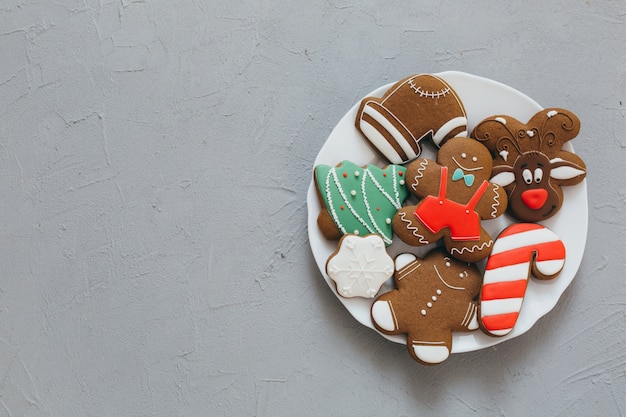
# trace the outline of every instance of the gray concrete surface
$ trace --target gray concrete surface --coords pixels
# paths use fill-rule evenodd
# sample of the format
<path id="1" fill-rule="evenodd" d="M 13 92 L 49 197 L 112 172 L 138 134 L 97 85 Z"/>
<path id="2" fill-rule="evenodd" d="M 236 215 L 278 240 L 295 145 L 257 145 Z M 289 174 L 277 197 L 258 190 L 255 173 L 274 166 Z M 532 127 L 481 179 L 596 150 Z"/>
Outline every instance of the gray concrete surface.
<path id="1" fill-rule="evenodd" d="M 0 416 L 437 416 L 623 416 L 626 412 L 626 296 L 624 248 L 626 227 L 626 6 L 624 1 L 474 2 L 471 6 L 449 1 L 424 2 L 324 1 L 2 0 L 0 12 Z M 336 300 L 317 270 L 308 245 L 306 193 L 315 156 L 336 122 L 356 101 L 375 88 L 413 73 L 458 70 L 497 80 L 522 91 L 543 105 L 569 108 L 583 120 L 582 130 L 574 145 L 588 164 L 590 224 L 586 253 L 578 274 L 554 310 L 525 335 L 488 349 L 455 355 L 437 368 L 414 364 L 404 349 L 357 323 Z"/>

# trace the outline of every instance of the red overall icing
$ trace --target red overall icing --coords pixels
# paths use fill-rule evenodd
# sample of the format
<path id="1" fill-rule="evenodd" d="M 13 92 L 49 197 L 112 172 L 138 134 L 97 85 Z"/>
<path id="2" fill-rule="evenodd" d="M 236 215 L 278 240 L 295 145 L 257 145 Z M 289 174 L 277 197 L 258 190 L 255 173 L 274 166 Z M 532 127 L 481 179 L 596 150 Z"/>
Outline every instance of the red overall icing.
<path id="1" fill-rule="evenodd" d="M 441 230 L 447 227 L 450 231 L 450 236 L 452 240 L 480 240 L 480 218 L 478 213 L 474 210 L 480 199 L 487 189 L 489 185 L 488 181 L 483 181 L 478 189 L 468 202 L 464 205 L 448 199 L 446 196 L 448 167 L 444 166 L 441 169 L 441 177 L 439 195 L 435 196 L 429 195 L 418 205 L 414 213 L 416 218 L 433 233 L 437 233 Z"/>

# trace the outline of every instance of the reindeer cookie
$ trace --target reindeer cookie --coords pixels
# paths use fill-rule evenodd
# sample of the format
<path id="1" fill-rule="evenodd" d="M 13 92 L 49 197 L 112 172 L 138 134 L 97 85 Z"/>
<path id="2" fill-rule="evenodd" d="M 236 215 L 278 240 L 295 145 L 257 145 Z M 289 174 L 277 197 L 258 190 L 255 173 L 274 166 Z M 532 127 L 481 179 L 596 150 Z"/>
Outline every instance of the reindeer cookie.
<path id="1" fill-rule="evenodd" d="M 408 350 L 411 356 L 420 363 L 430 365 L 437 364 L 447 359 L 452 348 L 452 331 L 470 331 L 478 328 L 477 312 L 478 308 L 475 299 L 479 293 L 482 280 L 481 274 L 475 265 L 457 261 L 451 258 L 440 248 L 428 253 L 423 260 L 411 254 L 401 254 L 396 258 L 394 279 L 397 289 L 381 295 L 371 306 L 371 318 L 376 328 L 383 333 L 392 335 L 406 333 Z"/>
<path id="2" fill-rule="evenodd" d="M 438 152 L 437 162 L 427 159 L 416 160 L 407 166 L 406 183 L 409 192 L 422 200 L 416 205 L 405 206 L 396 213 L 392 221 L 393 230 L 402 241 L 413 246 L 422 246 L 442 240 L 448 252 L 457 259 L 467 262 L 477 262 L 486 258 L 491 252 L 493 240 L 480 224 L 482 219 L 494 219 L 505 212 L 507 205 L 507 197 L 504 189 L 497 184 L 488 181 L 491 174 L 493 161 L 488 149 L 478 142 L 470 138 L 458 137 L 447 141 Z"/>
<path id="3" fill-rule="evenodd" d="M 580 129 L 580 122 L 577 116 L 567 110 L 556 108 L 549 108 L 538 112 L 525 124 L 509 116 L 503 115 L 492 116 L 479 123 L 472 133 L 472 137 L 484 144 L 492 153 L 494 161 L 491 181 L 504 187 L 508 195 L 510 213 L 519 220 L 526 222 L 538 222 L 551 217 L 559 211 L 563 203 L 563 192 L 561 187 L 580 183 L 586 177 L 586 166 L 580 157 L 562 149 L 563 145 L 577 135 Z"/>

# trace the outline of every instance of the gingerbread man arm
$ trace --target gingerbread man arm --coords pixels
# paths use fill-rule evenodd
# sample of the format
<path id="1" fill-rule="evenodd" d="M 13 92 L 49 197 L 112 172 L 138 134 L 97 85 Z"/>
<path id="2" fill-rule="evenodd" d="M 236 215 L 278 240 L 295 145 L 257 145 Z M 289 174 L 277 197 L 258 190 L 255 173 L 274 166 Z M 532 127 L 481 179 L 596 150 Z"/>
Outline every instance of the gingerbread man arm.
<path id="1" fill-rule="evenodd" d="M 429 195 L 436 195 L 438 191 L 440 183 L 440 175 L 441 165 L 434 161 L 426 158 L 422 158 L 412 162 L 407 166 L 406 177 L 406 184 L 410 193 L 421 199 Z"/>
<path id="2" fill-rule="evenodd" d="M 508 198 L 505 189 L 499 185 L 494 183 L 489 183 L 489 186 L 479 201 L 474 210 L 479 214 L 480 218 L 485 220 L 497 218 L 505 212 L 508 205 Z"/>

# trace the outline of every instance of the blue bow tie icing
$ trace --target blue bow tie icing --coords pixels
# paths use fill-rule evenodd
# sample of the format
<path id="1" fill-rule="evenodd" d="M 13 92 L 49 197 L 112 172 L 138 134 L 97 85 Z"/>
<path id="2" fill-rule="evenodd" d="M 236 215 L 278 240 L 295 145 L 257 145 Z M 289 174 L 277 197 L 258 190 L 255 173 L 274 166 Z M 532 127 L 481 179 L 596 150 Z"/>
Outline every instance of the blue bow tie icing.
<path id="1" fill-rule="evenodd" d="M 452 176 L 452 180 L 455 181 L 459 181 L 457 180 L 463 179 L 466 185 L 467 186 L 471 186 L 474 182 L 475 178 L 473 174 L 464 174 L 463 170 L 459 168 L 457 168 L 454 172 Z"/>

